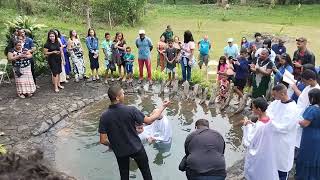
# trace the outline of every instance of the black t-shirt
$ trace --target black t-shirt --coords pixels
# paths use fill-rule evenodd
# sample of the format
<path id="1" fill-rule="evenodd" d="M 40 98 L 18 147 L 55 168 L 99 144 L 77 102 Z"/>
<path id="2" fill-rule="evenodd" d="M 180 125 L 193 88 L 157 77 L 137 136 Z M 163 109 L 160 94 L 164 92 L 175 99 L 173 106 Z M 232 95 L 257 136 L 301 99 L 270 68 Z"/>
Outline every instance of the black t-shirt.
<path id="1" fill-rule="evenodd" d="M 130 155 L 139 151 L 143 146 L 139 137 L 137 133 L 135 125 L 138 124 L 142 124 L 144 120 L 145 115 L 135 107 L 128 106 L 121 104 L 113 104 L 115 105 L 110 105 L 108 110 L 102 114 L 100 120 L 99 129 L 99 133 L 103 134 L 107 134 L 112 148 L 114 152 L 117 157 L 121 157 Z"/>
<path id="2" fill-rule="evenodd" d="M 266 69 L 272 69 L 273 65 L 274 66 L 273 62 L 269 59 L 262 61 L 264 60 L 259 59 L 258 58 L 257 63 L 259 66 L 260 67 L 262 67 L 266 65 Z"/>
<path id="3" fill-rule="evenodd" d="M 60 43 L 46 43 L 44 46 L 44 48 L 48 49 L 48 52 L 56 51 L 60 51 Z M 59 54 L 51 54 L 48 56 L 48 60 L 57 60 L 61 59 L 61 55 Z"/>

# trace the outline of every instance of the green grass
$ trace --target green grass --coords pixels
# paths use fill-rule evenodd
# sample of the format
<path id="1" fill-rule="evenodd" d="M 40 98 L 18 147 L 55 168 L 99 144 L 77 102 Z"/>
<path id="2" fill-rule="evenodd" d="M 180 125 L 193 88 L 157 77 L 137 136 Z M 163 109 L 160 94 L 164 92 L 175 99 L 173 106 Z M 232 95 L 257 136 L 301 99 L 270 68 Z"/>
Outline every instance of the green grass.
<path id="1" fill-rule="evenodd" d="M 108 31 L 113 34 L 118 31 L 122 31 L 129 46 L 133 47 L 133 54 L 138 55 L 134 43 L 140 28 L 144 28 L 147 34 L 153 41 L 155 48 L 161 34 L 164 30 L 166 25 L 170 24 L 175 34 L 182 38 L 184 31 L 188 29 L 192 31 L 196 42 L 205 34 L 208 34 L 210 39 L 213 43 L 213 49 L 210 53 L 210 59 L 217 60 L 223 53 L 223 47 L 227 45 L 225 42 L 227 38 L 232 37 L 236 40 L 235 43 L 239 44 L 241 37 L 245 36 L 249 39 L 253 39 L 253 33 L 258 32 L 288 36 L 289 40 L 286 44 L 290 56 L 296 48 L 294 38 L 301 36 L 305 36 L 309 41 L 308 47 L 315 53 L 318 65 L 320 57 L 320 41 L 318 37 L 320 37 L 320 10 L 320 5 L 302 5 L 300 9 L 295 6 L 277 6 L 273 10 L 266 7 L 233 6 L 227 11 L 222 8 L 211 5 L 176 5 L 178 6 L 169 5 L 149 4 L 147 7 L 147 15 L 134 27 L 125 27 L 121 26 L 110 28 L 106 22 L 98 22 L 94 21 L 93 25 L 97 32 L 101 43 L 104 33 Z M 68 35 L 69 29 L 76 29 L 83 41 L 87 33 L 85 20 L 79 16 L 73 16 L 68 13 L 64 16 L 55 17 L 42 14 L 33 17 L 38 18 L 37 22 L 49 26 L 39 32 L 44 43 L 46 36 L 46 32 L 52 28 L 58 28 L 62 33 Z M 15 10 L 5 9 L 0 9 L 0 29 L 4 29 L 3 23 L 17 15 Z M 192 79 L 197 83 L 208 85 L 209 83 L 205 81 L 205 74 L 197 69 L 194 69 Z M 153 70 L 155 79 L 167 78 L 166 76 L 157 71 Z M 154 70 L 156 63 L 156 50 L 152 51 L 152 65 Z M 5 31 L 0 31 L 0 44 L 4 44 L 5 39 L 4 35 Z M 137 62 L 134 66 L 135 71 L 134 76 L 138 77 Z M 101 53 L 100 59 L 101 67 L 104 67 L 103 56 Z M 85 47 L 85 61 L 88 62 L 87 51 Z M 103 74 L 104 68 L 100 68 L 100 74 Z M 198 51 L 196 51 L 196 58 L 198 55 Z M 181 75 L 179 69 L 177 74 Z M 4 54 L 1 53 L 0 58 Z"/>

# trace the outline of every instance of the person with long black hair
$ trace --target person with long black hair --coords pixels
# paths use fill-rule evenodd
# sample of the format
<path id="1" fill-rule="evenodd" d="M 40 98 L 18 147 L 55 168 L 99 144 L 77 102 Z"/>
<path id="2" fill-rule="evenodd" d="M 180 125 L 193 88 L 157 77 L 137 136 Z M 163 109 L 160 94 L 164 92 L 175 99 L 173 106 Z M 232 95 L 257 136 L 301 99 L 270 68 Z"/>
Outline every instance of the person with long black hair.
<path id="1" fill-rule="evenodd" d="M 99 80 L 98 70 L 99 68 L 99 63 L 98 59 L 99 55 L 99 45 L 98 38 L 97 38 L 95 30 L 93 28 L 89 28 L 88 31 L 86 39 L 86 45 L 88 49 L 89 52 L 90 66 L 92 73 L 92 81 Z"/>
<path id="2" fill-rule="evenodd" d="M 45 43 L 44 48 L 44 54 L 47 58 L 48 63 L 51 71 L 52 73 L 52 81 L 54 86 L 54 90 L 55 92 L 59 92 L 59 88 L 61 89 L 65 89 L 64 88 L 60 83 L 60 74 L 62 71 L 62 67 L 61 65 L 62 61 L 61 57 L 63 56 L 63 50 L 58 39 L 58 38 L 57 34 L 53 31 L 49 31 L 48 33 L 46 45 Z"/>
<path id="3" fill-rule="evenodd" d="M 291 58 L 289 54 L 285 53 L 284 53 L 279 56 L 279 61 L 278 65 L 273 67 L 273 71 L 275 74 L 275 84 L 282 82 L 282 77 L 286 70 L 291 73 L 293 73 L 293 66 Z"/>
<path id="4" fill-rule="evenodd" d="M 194 57 L 194 53 L 195 45 L 192 33 L 190 33 L 192 32 L 188 30 L 184 32 L 184 44 L 180 43 L 181 51 L 181 60 L 180 60 L 182 72 L 183 81 L 185 82 L 186 81 L 190 82 L 191 80 L 191 70 L 192 62 Z"/>

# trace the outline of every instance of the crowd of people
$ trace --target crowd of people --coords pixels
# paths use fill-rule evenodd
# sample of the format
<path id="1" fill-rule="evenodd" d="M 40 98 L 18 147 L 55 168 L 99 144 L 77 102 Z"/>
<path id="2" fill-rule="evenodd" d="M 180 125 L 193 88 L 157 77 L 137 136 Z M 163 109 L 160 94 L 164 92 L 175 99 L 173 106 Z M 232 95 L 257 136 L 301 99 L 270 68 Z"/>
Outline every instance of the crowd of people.
<path id="1" fill-rule="evenodd" d="M 245 36 L 241 40 L 241 47 L 234 43 L 234 38 L 228 38 L 217 67 L 217 83 L 220 91 L 217 101 L 222 102 L 226 101 L 230 87 L 234 88 L 239 100 L 243 98 L 245 87 L 252 88 L 252 112 L 258 118 L 250 120 L 246 118 L 243 122 L 243 143 L 246 148 L 245 165 L 245 177 L 249 180 L 286 180 L 295 160 L 296 166 L 296 179 L 309 180 L 320 179 L 320 107 L 320 87 L 318 83 L 319 73 L 315 65 L 315 56 L 307 47 L 307 38 L 301 37 L 296 39 L 297 49 L 293 54 L 292 59 L 287 51 L 284 40 L 278 39 L 275 44 L 270 38 L 263 38 L 262 34 L 256 32 L 254 41 L 249 42 Z M 118 86 L 110 86 L 108 93 L 111 103 L 109 108 L 101 117 L 99 129 L 101 143 L 110 147 L 114 152 L 118 162 L 121 179 L 129 179 L 129 158 L 134 158 L 145 179 L 152 179 L 147 156 L 142 144 L 142 139 L 152 142 L 158 141 L 167 142 L 171 141 L 171 132 L 169 122 L 162 116 L 164 109 L 171 104 L 166 101 L 148 117 L 136 108 L 124 105 L 124 91 Z M 211 179 L 213 180 L 224 179 L 226 175 L 224 156 L 225 143 L 221 135 L 216 131 L 210 129 L 208 121 L 201 119 L 196 122 L 196 130 L 187 137 L 185 144 L 185 150 L 186 154 L 181 163 L 179 169 L 185 171 L 189 180 Z M 181 67 L 183 82 L 191 81 L 192 67 L 198 64 L 200 69 L 204 66 L 208 69 L 209 56 L 212 45 L 207 34 L 196 44 L 191 31 L 184 31 L 183 42 L 173 32 L 169 25 L 161 36 L 157 45 L 157 69 L 168 72 L 168 87 L 176 77 L 177 65 Z M 48 31 L 47 40 L 44 46 L 44 53 L 51 71 L 54 91 L 58 92 L 65 87 L 60 83 L 67 82 L 73 74 L 76 82 L 86 78 L 86 70 L 82 45 L 76 31 L 71 29 L 68 39 L 56 29 Z M 136 58 L 132 52 L 133 48 L 127 46 L 123 33 L 117 32 L 113 41 L 110 33 L 106 32 L 105 37 L 101 44 L 94 29 L 90 28 L 85 39 L 90 65 L 92 82 L 100 79 L 98 72 L 100 66 L 99 61 L 100 47 L 104 53 L 105 82 L 114 81 L 114 73 L 118 68 L 119 76 L 117 80 L 131 83 L 133 79 L 133 65 Z M 13 36 L 14 46 L 8 53 L 8 60 L 12 62 L 18 97 L 22 98 L 31 97 L 37 88 L 32 54 L 35 50 L 32 39 L 28 37 L 23 29 L 18 29 Z M 139 82 L 142 83 L 144 66 L 147 70 L 147 79 L 152 86 L 151 52 L 154 48 L 152 41 L 142 28 L 134 44 L 138 50 Z M 162 131 L 165 135 L 155 139 L 155 131 Z M 196 61 L 195 54 L 195 49 L 199 50 L 199 56 Z M 146 127 L 142 124 L 152 124 L 156 121 L 160 123 Z"/>

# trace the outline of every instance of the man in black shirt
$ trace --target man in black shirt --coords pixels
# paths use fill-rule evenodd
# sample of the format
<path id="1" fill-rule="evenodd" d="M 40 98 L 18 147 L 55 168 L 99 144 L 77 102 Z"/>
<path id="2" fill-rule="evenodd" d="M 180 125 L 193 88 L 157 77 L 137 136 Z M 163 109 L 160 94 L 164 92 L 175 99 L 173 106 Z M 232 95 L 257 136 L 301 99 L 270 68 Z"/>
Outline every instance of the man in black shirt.
<path id="1" fill-rule="evenodd" d="M 186 171 L 186 175 L 188 180 L 198 180 L 205 179 L 220 180 L 224 180 L 226 176 L 226 167 L 224 155 L 225 149 L 225 142 L 221 134 L 216 131 L 209 128 L 209 123 L 206 119 L 201 119 L 196 121 L 195 125 L 196 130 L 187 136 L 185 143 L 185 156 L 179 166 L 179 170 Z"/>
<path id="2" fill-rule="evenodd" d="M 293 73 L 296 79 L 299 79 L 299 75 L 301 74 L 302 70 L 302 66 L 306 64 L 310 64 L 315 65 L 315 57 L 313 53 L 309 50 L 307 48 L 307 39 L 303 37 L 299 37 L 301 38 L 296 39 L 297 45 L 297 50 L 294 52 L 293 59 L 292 58 L 294 65 L 294 73 Z"/>
<path id="3" fill-rule="evenodd" d="M 143 123 L 150 124 L 159 118 L 164 109 L 171 103 L 166 101 L 165 101 L 162 106 L 149 117 L 145 115 L 135 107 L 127 106 L 123 104 L 124 100 L 124 92 L 122 88 L 118 86 L 113 86 L 109 88 L 108 93 L 109 99 L 111 100 L 111 104 L 106 112 L 103 113 L 100 119 L 99 129 L 100 137 L 100 143 L 105 145 L 111 147 L 116 157 L 118 163 L 121 179 L 122 180 L 129 180 L 129 158 L 133 158 L 136 162 L 143 176 L 144 180 L 152 180 L 152 178 L 148 162 L 148 158 L 144 148 L 138 135 L 136 129 L 136 125 L 142 125 Z"/>

